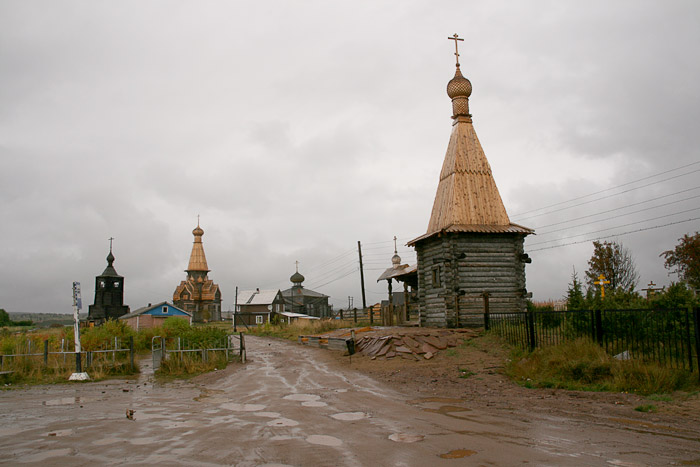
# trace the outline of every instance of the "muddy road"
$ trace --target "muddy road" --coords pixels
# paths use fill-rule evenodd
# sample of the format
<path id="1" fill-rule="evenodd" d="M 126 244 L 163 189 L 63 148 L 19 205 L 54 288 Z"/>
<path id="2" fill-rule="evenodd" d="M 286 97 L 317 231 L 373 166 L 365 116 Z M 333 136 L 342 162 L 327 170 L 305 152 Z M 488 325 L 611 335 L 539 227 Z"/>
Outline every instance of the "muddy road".
<path id="1" fill-rule="evenodd" d="M 686 465 L 700 458 L 700 429 L 660 432 L 641 425 L 624 431 L 604 418 L 578 417 L 574 412 L 564 416 L 528 412 L 526 406 L 510 411 L 483 409 L 463 400 L 435 397 L 413 398 L 348 367 L 328 352 L 276 340 L 247 337 L 249 362 L 191 380 L 157 384 L 146 369 L 138 381 L 115 381 L 37 387 L 0 392 L 0 464 L 13 465 L 102 465 L 106 464 L 217 465 L 411 466 L 440 465 L 636 466 L 641 465 Z M 126 410 L 134 410 L 133 420 L 126 419 Z"/>

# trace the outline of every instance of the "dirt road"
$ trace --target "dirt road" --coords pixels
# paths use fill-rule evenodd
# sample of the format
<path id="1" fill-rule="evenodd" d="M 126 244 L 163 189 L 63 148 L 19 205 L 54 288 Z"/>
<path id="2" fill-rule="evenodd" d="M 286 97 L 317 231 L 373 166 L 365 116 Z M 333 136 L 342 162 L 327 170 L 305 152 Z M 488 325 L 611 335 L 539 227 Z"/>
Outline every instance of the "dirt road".
<path id="1" fill-rule="evenodd" d="M 660 433 L 642 425 L 623 431 L 608 421 L 568 415 L 528 414 L 526 406 L 507 411 L 478 408 L 462 400 L 437 397 L 411 398 L 350 368 L 329 352 L 280 341 L 248 337 L 249 364 L 236 366 L 191 380 L 157 385 L 147 373 L 138 380 L 49 386 L 0 392 L 0 463 L 16 465 L 91 465 L 143 463 L 169 465 L 335 465 L 364 466 L 487 465 L 589 466 L 688 465 L 700 458 L 700 429 Z M 134 410 L 134 421 L 126 418 L 126 409 Z"/>

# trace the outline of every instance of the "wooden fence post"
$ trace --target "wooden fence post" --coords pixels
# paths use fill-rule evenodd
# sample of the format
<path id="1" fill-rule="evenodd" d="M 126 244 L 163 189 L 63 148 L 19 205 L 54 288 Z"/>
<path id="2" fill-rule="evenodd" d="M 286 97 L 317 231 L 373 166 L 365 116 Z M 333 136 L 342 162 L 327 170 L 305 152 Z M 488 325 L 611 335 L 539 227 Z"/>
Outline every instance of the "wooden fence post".
<path id="1" fill-rule="evenodd" d="M 48 340 L 45 340 L 44 343 L 44 365 L 47 366 L 48 364 Z"/>
<path id="2" fill-rule="evenodd" d="M 241 332 L 239 336 L 240 338 L 240 344 L 239 342 L 240 351 L 239 349 L 240 355 L 241 363 L 245 363 L 246 357 L 244 334 Z"/>
<path id="3" fill-rule="evenodd" d="M 129 338 L 129 342 L 130 360 L 130 371 L 133 372 L 134 370 L 134 338 L 132 334 Z"/>
<path id="4" fill-rule="evenodd" d="M 483 292 L 482 297 L 483 295 L 484 307 L 484 327 L 486 331 L 490 331 L 490 321 L 489 302 L 489 298 L 490 294 L 487 292 Z"/>

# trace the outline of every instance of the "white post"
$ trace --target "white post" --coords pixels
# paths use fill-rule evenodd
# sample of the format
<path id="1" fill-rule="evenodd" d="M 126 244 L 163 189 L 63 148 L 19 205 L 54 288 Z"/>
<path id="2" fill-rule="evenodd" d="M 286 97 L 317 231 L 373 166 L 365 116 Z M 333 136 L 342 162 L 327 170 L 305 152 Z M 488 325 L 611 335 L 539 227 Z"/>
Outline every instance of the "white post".
<path id="1" fill-rule="evenodd" d="M 74 336 L 75 342 L 76 364 L 76 371 L 70 376 L 69 380 L 74 381 L 89 380 L 89 377 L 87 373 L 82 371 L 80 363 L 81 348 L 79 324 L 79 311 L 82 307 L 82 304 L 80 292 L 80 282 L 73 282 L 73 300 L 74 322 Z"/>

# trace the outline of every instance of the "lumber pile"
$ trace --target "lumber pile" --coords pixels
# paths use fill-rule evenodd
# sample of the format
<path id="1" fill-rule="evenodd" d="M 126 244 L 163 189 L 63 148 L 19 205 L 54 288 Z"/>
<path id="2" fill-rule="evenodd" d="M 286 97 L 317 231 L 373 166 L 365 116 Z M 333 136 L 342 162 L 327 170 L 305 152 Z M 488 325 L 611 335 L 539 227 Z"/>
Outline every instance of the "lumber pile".
<path id="1" fill-rule="evenodd" d="M 439 330 L 428 330 L 421 332 L 398 332 L 387 335 L 366 335 L 356 339 L 355 350 L 373 358 L 387 359 L 397 357 L 413 360 L 431 359 L 441 350 L 459 345 L 463 340 L 474 336 L 476 332 L 468 329 L 456 329 L 452 330 L 443 329 Z"/>

